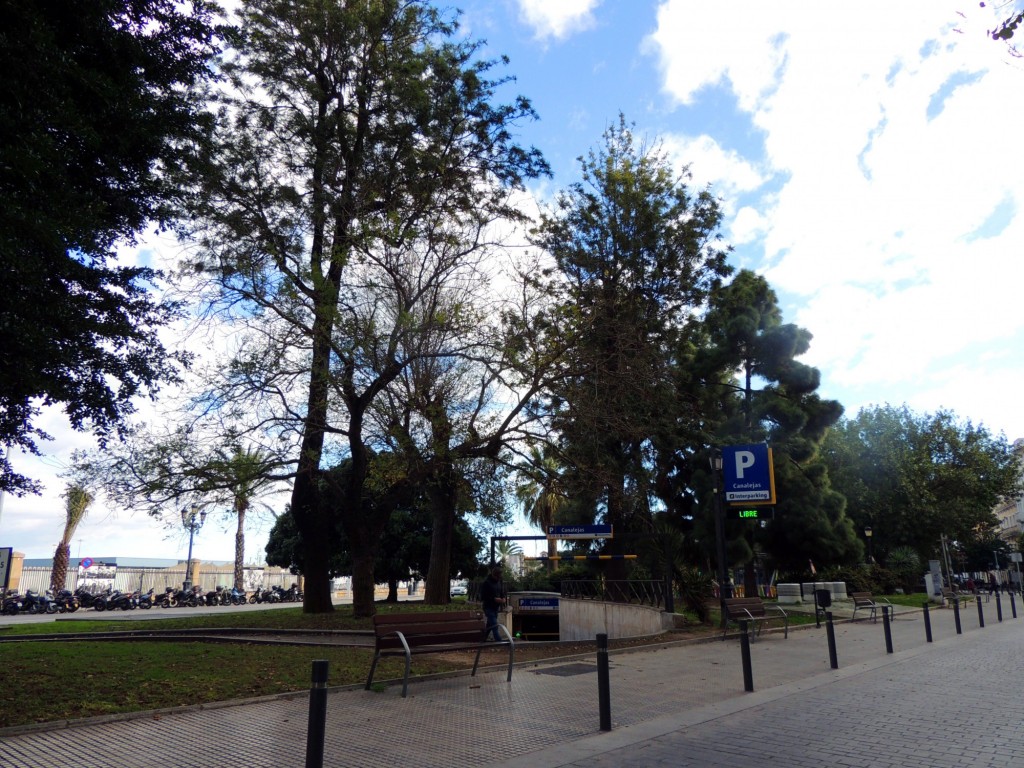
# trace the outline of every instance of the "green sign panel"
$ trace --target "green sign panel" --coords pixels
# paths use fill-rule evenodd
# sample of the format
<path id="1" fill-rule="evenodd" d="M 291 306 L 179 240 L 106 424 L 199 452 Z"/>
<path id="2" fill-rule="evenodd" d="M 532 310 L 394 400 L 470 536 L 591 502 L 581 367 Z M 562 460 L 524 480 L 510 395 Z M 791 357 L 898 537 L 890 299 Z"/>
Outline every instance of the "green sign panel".
<path id="1" fill-rule="evenodd" d="M 754 507 L 752 508 L 731 508 L 726 510 L 727 516 L 734 519 L 747 520 L 765 520 L 774 518 L 774 507 Z"/>

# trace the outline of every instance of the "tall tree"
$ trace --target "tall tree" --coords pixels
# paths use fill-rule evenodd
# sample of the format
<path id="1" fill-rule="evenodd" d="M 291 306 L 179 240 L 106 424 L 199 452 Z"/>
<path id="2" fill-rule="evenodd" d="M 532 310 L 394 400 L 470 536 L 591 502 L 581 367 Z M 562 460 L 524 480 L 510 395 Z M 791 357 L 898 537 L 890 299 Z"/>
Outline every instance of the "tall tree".
<path id="1" fill-rule="evenodd" d="M 884 564 L 889 551 L 900 546 L 913 547 L 924 560 L 933 557 L 942 535 L 965 543 L 990 532 L 997 523 L 992 511 L 1001 499 L 1020 494 L 1018 461 L 1008 441 L 943 409 L 933 414 L 917 414 L 908 408 L 885 405 L 862 409 L 855 417 L 844 420 L 826 437 L 824 455 L 834 487 L 846 497 L 848 511 L 858 530 L 871 526 L 874 556 Z"/>
<path id="2" fill-rule="evenodd" d="M 717 202 L 708 189 L 694 193 L 662 152 L 638 140 L 622 117 L 605 131 L 603 144 L 580 161 L 582 178 L 560 194 L 554 210 L 543 215 L 533 241 L 555 260 L 548 284 L 559 311 L 554 320 L 564 337 L 572 340 L 563 382 L 554 388 L 551 403 L 553 424 L 563 438 L 563 451 L 572 470 L 564 475 L 572 496 L 596 500 L 593 511 L 622 532 L 631 529 L 635 517 L 649 518 L 652 487 L 650 474 L 652 437 L 665 427 L 673 395 L 670 362 L 677 339 L 718 281 L 728 272 L 725 249 L 715 244 L 721 215 Z"/>
<path id="3" fill-rule="evenodd" d="M 0 5 L 0 72 L 0 197 L 0 267 L 6 288 L 0 308 L 0 442 L 35 454 L 47 436 L 36 424 L 42 405 L 56 405 L 64 409 L 74 429 L 90 431 L 102 441 L 119 430 L 137 395 L 155 392 L 160 383 L 175 379 L 175 362 L 186 358 L 164 347 L 157 330 L 175 316 L 175 305 L 163 302 L 152 289 L 160 274 L 149 268 L 116 264 L 116 244 L 130 241 L 149 221 L 166 221 L 174 184 L 167 170 L 178 165 L 185 146 L 201 142 L 207 121 L 200 87 L 212 72 L 208 64 L 216 44 L 210 4 L 201 0 L 187 4 L 166 0 L 101 0 L 80 4 L 49 0 L 26 2 L 4 0 Z M 13 471 L 6 453 L 0 457 L 0 489 L 18 494 L 39 491 L 38 483 Z"/>
<path id="4" fill-rule="evenodd" d="M 373 614 L 373 562 L 386 504 L 367 517 L 363 490 L 369 475 L 374 438 L 365 431 L 371 405 L 410 362 L 402 341 L 450 319 L 427 310 L 443 283 L 481 241 L 463 236 L 467 230 L 479 232 L 496 217 L 521 218 L 506 198 L 508 189 L 547 169 L 538 153 L 518 147 L 509 131 L 517 120 L 534 116 L 528 101 L 520 98 L 508 106 L 494 103 L 496 90 L 506 81 L 488 78 L 493 62 L 477 60 L 481 44 L 457 38 L 454 20 L 421 0 L 356 0 L 344 3 L 250 1 L 241 4 L 235 57 L 224 66 L 232 84 L 202 187 L 196 190 L 193 235 L 203 248 L 196 267 L 219 288 L 226 309 L 235 309 L 262 339 L 262 346 L 232 368 L 238 387 L 225 394 L 244 403 L 271 393 L 281 399 L 275 419 L 300 437 L 290 511 L 306 549 L 305 611 L 332 611 L 328 578 L 333 515 L 340 515 L 353 551 L 354 613 L 361 616 Z M 332 507 L 319 502 L 321 465 L 325 456 L 350 460 L 350 470 L 334 478 L 341 496 Z M 393 483 L 396 494 L 409 479 L 398 466 L 394 474 L 377 479 Z"/>
<path id="5" fill-rule="evenodd" d="M 52 588 L 55 592 L 65 588 L 70 558 L 70 543 L 77 527 L 84 517 L 94 498 L 91 492 L 79 485 L 72 483 L 67 488 L 64 495 L 66 518 L 63 534 L 56 548 L 52 566 L 50 583 Z"/>
<path id="6" fill-rule="evenodd" d="M 778 567 L 803 569 L 810 559 L 822 564 L 855 562 L 861 551 L 851 521 L 844 514 L 843 498 L 831 488 L 826 467 L 821 462 L 818 449 L 829 427 L 842 416 L 841 404 L 819 397 L 820 372 L 797 359 L 810 349 L 811 334 L 805 329 L 784 322 L 775 293 L 763 277 L 744 269 L 728 284 L 713 292 L 704 321 L 708 341 L 694 356 L 695 370 L 703 372 L 704 385 L 720 390 L 718 411 L 713 416 L 715 445 L 768 442 L 773 450 L 777 496 L 774 521 L 764 529 L 753 529 L 747 521 L 729 525 L 732 562 L 746 564 L 746 585 L 749 590 L 755 587 L 753 564 L 755 542 L 761 542 Z"/>

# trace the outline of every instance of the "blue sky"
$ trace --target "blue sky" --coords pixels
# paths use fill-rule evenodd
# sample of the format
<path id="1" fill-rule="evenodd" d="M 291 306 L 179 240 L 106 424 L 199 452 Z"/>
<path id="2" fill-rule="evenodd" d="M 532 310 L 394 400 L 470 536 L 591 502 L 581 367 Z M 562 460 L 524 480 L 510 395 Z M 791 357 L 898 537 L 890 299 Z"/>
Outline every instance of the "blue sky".
<path id="1" fill-rule="evenodd" d="M 779 294 L 787 321 L 796 322 L 815 334 L 806 360 L 822 369 L 822 394 L 842 401 L 850 415 L 869 403 L 906 403 L 919 412 L 947 408 L 1012 439 L 1024 436 L 1024 411 L 1017 403 L 1023 321 L 1018 306 L 1024 163 L 1012 148 L 1024 125 L 1020 94 L 1024 85 L 1024 63 L 985 36 L 1000 12 L 961 2 L 836 3 L 583 0 L 474 0 L 460 3 L 466 35 L 487 40 L 490 52 L 509 55 L 517 89 L 532 100 L 541 120 L 522 129 L 521 137 L 545 151 L 555 179 L 533 190 L 544 199 L 577 178 L 576 158 L 598 143 L 602 131 L 622 111 L 648 139 L 661 139 L 679 165 L 689 164 L 695 185 L 711 184 L 727 212 L 723 235 L 734 246 L 733 265 L 764 273 Z"/>
<path id="2" fill-rule="evenodd" d="M 602 132 L 622 112 L 648 140 L 661 140 L 675 163 L 689 165 L 695 185 L 711 184 L 726 212 L 723 236 L 735 247 L 732 264 L 764 273 L 780 297 L 785 319 L 807 328 L 815 338 L 804 360 L 822 370 L 821 395 L 841 401 L 850 415 L 872 403 L 906 404 L 920 412 L 947 408 L 1012 440 L 1024 436 L 1024 412 L 1017 393 L 1024 378 L 1021 245 L 1024 241 L 1024 162 L 1016 145 L 1024 132 L 1024 63 L 985 36 L 1001 11 L 948 0 L 843 3 L 831 2 L 644 0 L 462 0 L 462 33 L 487 40 L 486 55 L 511 58 L 504 72 L 517 78 L 502 94 L 529 97 L 541 119 L 521 126 L 520 139 L 544 151 L 555 177 L 530 188 L 541 204 L 579 177 L 576 158 L 598 145 Z M 70 434 L 55 415 L 46 428 L 58 437 L 51 458 L 22 465 L 49 483 L 43 499 L 6 499 L 0 526 L 0 542 L 36 557 L 51 556 L 63 519 L 57 466 L 88 438 Z M 98 506 L 82 526 L 72 554 L 183 556 L 181 531 L 166 537 L 158 523 Z M 196 541 L 197 557 L 228 560 L 232 555 L 231 525 L 211 520 Z M 252 530 L 248 552 L 259 553 L 266 530 Z M 136 253 L 174 251 L 154 239 Z"/>

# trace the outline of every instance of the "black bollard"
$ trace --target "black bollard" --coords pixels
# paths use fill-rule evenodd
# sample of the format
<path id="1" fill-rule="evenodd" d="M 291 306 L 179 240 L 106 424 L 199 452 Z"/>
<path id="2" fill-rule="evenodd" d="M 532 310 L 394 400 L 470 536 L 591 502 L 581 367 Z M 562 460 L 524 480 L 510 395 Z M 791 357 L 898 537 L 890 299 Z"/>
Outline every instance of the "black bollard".
<path id="1" fill-rule="evenodd" d="M 996 592 L 995 597 L 996 597 L 997 617 L 998 622 L 1002 622 L 1003 620 L 1001 601 L 1001 598 L 999 592 Z"/>
<path id="2" fill-rule="evenodd" d="M 835 632 L 833 622 L 833 616 L 831 611 L 826 612 L 826 631 L 829 651 L 830 665 L 831 669 L 839 669 L 837 655 Z"/>
<path id="3" fill-rule="evenodd" d="M 1010 601 L 1012 614 L 1012 618 L 1017 619 L 1017 612 L 1015 600 L 1015 594 L 1011 590 L 1010 595 Z"/>
<path id="4" fill-rule="evenodd" d="M 883 623 L 886 646 L 887 653 L 891 654 L 894 653 L 891 632 L 889 610 L 889 606 L 882 606 L 883 618 Z"/>
<path id="5" fill-rule="evenodd" d="M 323 768 L 327 700 L 328 660 L 313 660 L 312 665 L 312 683 L 310 691 L 310 700 L 307 735 L 306 755 L 305 768 Z"/>
<path id="6" fill-rule="evenodd" d="M 958 635 L 962 634 L 962 628 L 960 614 L 960 607 L 959 598 L 954 598 L 953 601 L 954 613 L 956 632 Z"/>
<path id="7" fill-rule="evenodd" d="M 608 634 L 597 634 L 597 661 L 600 731 L 608 731 L 612 730 L 610 699 L 609 661 L 608 654 Z"/>
<path id="8" fill-rule="evenodd" d="M 754 691 L 751 660 L 750 643 L 748 632 L 748 621 L 740 621 L 741 635 L 740 639 L 741 645 L 741 656 L 744 681 L 744 690 L 749 693 Z"/>
<path id="9" fill-rule="evenodd" d="M 976 601 L 979 620 L 979 624 L 980 628 L 984 628 L 985 626 L 983 607 L 982 602 L 980 599 L 980 593 L 976 597 Z"/>
<path id="10" fill-rule="evenodd" d="M 929 643 L 933 642 L 932 630 L 931 625 L 929 609 L 929 604 L 927 601 L 923 603 L 923 613 L 926 636 L 926 641 Z"/>

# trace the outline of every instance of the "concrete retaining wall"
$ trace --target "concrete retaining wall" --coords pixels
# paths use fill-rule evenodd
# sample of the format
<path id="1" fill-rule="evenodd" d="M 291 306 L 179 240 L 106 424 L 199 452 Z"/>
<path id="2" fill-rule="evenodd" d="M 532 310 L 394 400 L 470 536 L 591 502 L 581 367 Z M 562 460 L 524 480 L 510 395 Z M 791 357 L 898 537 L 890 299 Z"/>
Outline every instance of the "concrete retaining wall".
<path id="1" fill-rule="evenodd" d="M 814 590 L 819 589 L 826 589 L 830 591 L 833 600 L 848 600 L 846 582 L 815 582 L 801 584 L 797 583 L 781 583 L 777 585 L 778 603 L 783 604 L 798 604 L 802 602 L 814 603 Z M 803 596 L 801 600 L 801 585 Z"/>
<path id="2" fill-rule="evenodd" d="M 559 640 L 566 641 L 593 640 L 598 633 L 605 633 L 610 638 L 619 638 L 657 634 L 666 629 L 665 620 L 672 620 L 660 608 L 628 604 L 589 600 L 576 600 L 562 597 L 559 604 Z"/>

